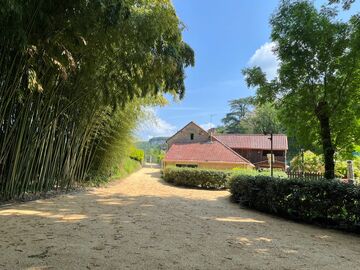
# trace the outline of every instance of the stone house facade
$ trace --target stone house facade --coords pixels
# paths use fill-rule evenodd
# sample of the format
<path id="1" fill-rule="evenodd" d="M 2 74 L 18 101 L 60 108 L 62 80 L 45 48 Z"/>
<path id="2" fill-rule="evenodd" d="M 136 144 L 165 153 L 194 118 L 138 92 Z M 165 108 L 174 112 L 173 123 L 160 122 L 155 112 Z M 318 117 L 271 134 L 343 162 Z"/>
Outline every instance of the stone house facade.
<path id="1" fill-rule="evenodd" d="M 224 135 L 206 131 L 194 122 L 191 122 L 167 140 L 167 151 L 164 160 L 164 166 L 192 167 L 222 169 L 245 168 L 269 168 L 268 155 L 271 151 L 269 137 L 265 135 L 255 134 L 251 135 L 237 134 L 232 134 Z M 286 169 L 286 152 L 288 148 L 287 136 L 280 134 L 273 136 L 273 150 L 274 158 L 273 167 L 284 170 Z"/>

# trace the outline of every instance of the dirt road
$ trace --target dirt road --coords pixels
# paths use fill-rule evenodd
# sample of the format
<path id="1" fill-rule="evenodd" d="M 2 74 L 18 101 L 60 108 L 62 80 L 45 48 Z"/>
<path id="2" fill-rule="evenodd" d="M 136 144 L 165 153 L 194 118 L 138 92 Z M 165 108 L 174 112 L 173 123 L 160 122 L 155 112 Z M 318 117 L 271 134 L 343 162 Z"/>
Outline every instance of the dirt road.
<path id="1" fill-rule="evenodd" d="M 104 188 L 95 189 L 73 195 L 65 195 L 50 199 L 8 206 L 0 208 L 0 269 L 188 269 L 356 269 L 360 269 L 360 237 L 291 222 L 248 210 L 240 209 L 238 205 L 229 202 L 229 193 L 225 191 L 210 191 L 187 189 L 170 186 L 159 179 L 159 169 L 144 168 L 126 179 L 114 182 Z"/>

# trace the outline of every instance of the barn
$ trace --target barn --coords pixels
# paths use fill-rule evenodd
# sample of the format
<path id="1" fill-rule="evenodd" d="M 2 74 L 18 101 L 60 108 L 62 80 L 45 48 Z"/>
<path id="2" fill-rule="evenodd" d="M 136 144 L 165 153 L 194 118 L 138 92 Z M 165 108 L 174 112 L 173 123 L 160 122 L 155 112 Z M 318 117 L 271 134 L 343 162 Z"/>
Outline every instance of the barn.
<path id="1" fill-rule="evenodd" d="M 192 167 L 219 169 L 248 168 L 270 168 L 268 158 L 271 151 L 271 143 L 268 135 L 256 134 L 216 134 L 205 130 L 195 123 L 192 121 L 167 140 L 167 151 L 164 160 L 163 166 Z M 285 170 L 286 166 L 286 154 L 288 147 L 287 136 L 282 134 L 273 134 L 273 167 L 280 169 Z"/>

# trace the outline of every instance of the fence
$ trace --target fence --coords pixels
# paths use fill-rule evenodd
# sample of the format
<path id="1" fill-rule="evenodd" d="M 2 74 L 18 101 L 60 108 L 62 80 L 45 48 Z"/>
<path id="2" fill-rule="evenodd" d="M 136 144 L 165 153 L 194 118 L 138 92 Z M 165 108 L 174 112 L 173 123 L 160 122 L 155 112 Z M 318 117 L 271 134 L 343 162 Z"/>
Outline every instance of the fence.
<path id="1" fill-rule="evenodd" d="M 324 177 L 325 176 L 321 173 L 317 173 L 299 172 L 287 172 L 288 177 L 291 179 L 298 178 L 302 178 L 306 179 L 315 180 L 323 179 Z"/>

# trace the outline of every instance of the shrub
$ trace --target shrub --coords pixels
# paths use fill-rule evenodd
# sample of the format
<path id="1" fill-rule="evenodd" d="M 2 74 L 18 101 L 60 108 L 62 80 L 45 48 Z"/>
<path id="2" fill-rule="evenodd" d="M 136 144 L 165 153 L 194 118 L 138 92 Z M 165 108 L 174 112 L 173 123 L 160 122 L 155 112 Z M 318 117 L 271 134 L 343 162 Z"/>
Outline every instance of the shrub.
<path id="1" fill-rule="evenodd" d="M 135 148 L 137 147 L 132 146 L 129 151 L 130 153 L 129 152 L 129 157 L 134 160 L 139 161 L 141 163 L 143 162 L 145 155 L 143 150 L 139 149 Z"/>
<path id="2" fill-rule="evenodd" d="M 319 172 L 324 172 L 324 166 L 323 157 L 322 155 L 318 155 L 308 150 L 304 152 L 304 165 L 302 162 L 302 158 L 301 154 L 298 155 L 293 158 L 290 163 L 290 167 L 292 171 L 302 171 L 310 173 Z"/>
<path id="3" fill-rule="evenodd" d="M 204 169 L 188 168 L 184 168 L 168 167 L 164 169 L 163 176 L 164 180 L 175 185 L 190 187 L 197 187 L 209 189 L 215 189 L 226 188 L 228 180 L 231 174 L 231 171 L 209 170 Z"/>
<path id="4" fill-rule="evenodd" d="M 229 182 L 230 190 L 233 200 L 245 206 L 258 210 L 282 216 L 296 220 L 312 223 L 321 224 L 326 226 L 360 232 L 360 187 L 356 185 L 352 185 L 340 182 L 336 180 L 314 180 L 274 178 L 262 176 L 256 176 L 234 175 Z"/>

